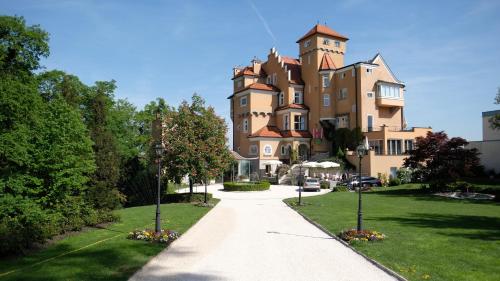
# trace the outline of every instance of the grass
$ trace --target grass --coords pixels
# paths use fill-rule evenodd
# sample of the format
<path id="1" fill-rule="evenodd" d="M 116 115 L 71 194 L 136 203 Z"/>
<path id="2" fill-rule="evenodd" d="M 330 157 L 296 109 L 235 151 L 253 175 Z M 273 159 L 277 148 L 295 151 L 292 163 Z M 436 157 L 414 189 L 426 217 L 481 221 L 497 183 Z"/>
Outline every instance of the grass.
<path id="1" fill-rule="evenodd" d="M 497 280 L 500 275 L 500 204 L 495 202 L 477 202 L 442 198 L 419 192 L 418 185 L 403 185 L 396 188 L 385 188 L 378 191 L 363 193 L 363 208 L 364 228 L 379 231 L 388 236 L 386 240 L 372 243 L 356 242 L 353 246 L 365 254 L 404 276 L 410 280 Z M 302 198 L 307 203 L 303 206 L 293 206 L 300 212 L 336 234 L 343 230 L 355 228 L 357 216 L 357 194 L 349 192 L 335 192 L 320 196 Z M 296 198 L 286 199 L 290 203 L 297 202 Z"/>
<path id="2" fill-rule="evenodd" d="M 104 229 L 91 229 L 65 238 L 44 249 L 30 255 L 15 259 L 0 260 L 0 280 L 125 280 L 144 265 L 150 258 L 156 255 L 165 248 L 165 244 L 157 244 L 126 239 L 128 232 L 135 229 L 154 228 L 155 205 L 135 207 L 118 210 L 117 213 L 121 215 L 121 221 L 108 226 Z M 211 209 L 185 203 L 165 204 L 161 206 L 162 228 L 172 229 L 182 234 L 207 213 Z M 13 271 L 15 272 L 2 276 L 2 273 Z M 76 250 L 86 246 L 88 247 L 80 250 Z"/>

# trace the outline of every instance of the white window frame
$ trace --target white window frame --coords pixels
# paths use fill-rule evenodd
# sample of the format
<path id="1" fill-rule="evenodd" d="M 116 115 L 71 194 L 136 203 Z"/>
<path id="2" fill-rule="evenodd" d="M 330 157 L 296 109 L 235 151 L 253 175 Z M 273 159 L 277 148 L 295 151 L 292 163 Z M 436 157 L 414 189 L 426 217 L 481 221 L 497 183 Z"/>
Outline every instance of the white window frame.
<path id="1" fill-rule="evenodd" d="M 244 118 L 246 119 L 243 119 L 242 131 L 246 133 L 248 132 L 249 125 L 248 120 L 249 119 Z"/>
<path id="2" fill-rule="evenodd" d="M 283 156 L 287 155 L 287 149 L 286 145 L 281 145 L 280 149 L 281 151 L 281 155 Z"/>
<path id="3" fill-rule="evenodd" d="M 373 130 L 375 126 L 375 120 L 373 115 L 371 114 L 367 114 L 367 130 L 369 132 L 373 131 Z M 372 120 L 372 126 L 370 127 L 368 126 L 369 124 L 368 119 L 369 121 L 370 116 Z"/>
<path id="4" fill-rule="evenodd" d="M 343 79 L 346 77 L 346 73 L 344 71 L 343 74 L 342 72 L 340 76 L 342 80 Z"/>
<path id="5" fill-rule="evenodd" d="M 249 154 L 252 155 L 257 155 L 258 153 L 258 146 L 254 144 L 252 144 L 251 146 L 250 144 L 249 150 Z"/>
<path id="6" fill-rule="evenodd" d="M 330 79 L 328 74 L 323 74 L 322 77 L 322 84 L 323 88 L 326 88 L 330 86 Z"/>
<path id="7" fill-rule="evenodd" d="M 289 130 L 289 116 L 287 113 L 285 116 L 284 114 L 283 122 L 283 126 L 284 130 Z"/>
<path id="8" fill-rule="evenodd" d="M 300 115 L 294 115 L 294 130 L 306 130 L 305 117 L 306 116 Z M 297 116 L 298 118 L 298 122 L 296 120 Z M 298 127 L 297 125 L 298 124 Z"/>
<path id="9" fill-rule="evenodd" d="M 336 40 L 335 43 L 335 47 L 338 47 L 336 48 L 340 47 L 340 41 Z"/>
<path id="10" fill-rule="evenodd" d="M 242 97 L 240 99 L 240 107 L 246 107 L 248 104 L 248 97 L 246 96 Z"/>
<path id="11" fill-rule="evenodd" d="M 263 152 L 264 155 L 268 156 L 272 155 L 272 146 L 268 144 L 267 143 L 264 147 Z"/>
<path id="12" fill-rule="evenodd" d="M 329 107 L 330 105 L 330 94 L 323 94 L 323 106 L 325 107 Z"/>
<path id="13" fill-rule="evenodd" d="M 299 91 L 296 91 L 294 94 L 294 103 L 297 104 L 303 104 L 303 93 Z"/>
<path id="14" fill-rule="evenodd" d="M 278 98 L 279 100 L 278 99 L 279 106 L 283 106 L 284 104 L 284 94 L 283 92 L 280 92 L 279 96 L 278 94 Z"/>

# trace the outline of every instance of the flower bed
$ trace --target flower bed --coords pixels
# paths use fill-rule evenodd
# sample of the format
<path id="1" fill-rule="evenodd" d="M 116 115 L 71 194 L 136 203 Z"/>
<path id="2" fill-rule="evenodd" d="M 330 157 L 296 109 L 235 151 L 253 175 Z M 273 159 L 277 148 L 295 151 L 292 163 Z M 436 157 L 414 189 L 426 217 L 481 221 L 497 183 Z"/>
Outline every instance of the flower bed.
<path id="1" fill-rule="evenodd" d="M 379 241 L 385 239 L 386 237 L 385 235 L 379 232 L 370 230 L 364 230 L 358 231 L 354 229 L 343 231 L 339 234 L 340 238 L 345 241 L 349 243 L 351 243 L 354 241 Z"/>
<path id="2" fill-rule="evenodd" d="M 130 232 L 127 238 L 133 240 L 140 240 L 152 242 L 163 243 L 170 243 L 179 237 L 179 235 L 177 232 L 170 230 L 161 230 L 161 233 L 157 234 L 154 230 L 147 229 L 145 230 L 137 230 Z"/>

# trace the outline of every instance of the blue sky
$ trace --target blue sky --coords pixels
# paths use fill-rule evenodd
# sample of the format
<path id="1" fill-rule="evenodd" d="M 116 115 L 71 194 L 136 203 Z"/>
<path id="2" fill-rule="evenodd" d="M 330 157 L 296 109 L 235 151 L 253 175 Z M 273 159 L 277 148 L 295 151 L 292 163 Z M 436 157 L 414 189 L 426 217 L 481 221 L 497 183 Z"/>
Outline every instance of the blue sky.
<path id="1" fill-rule="evenodd" d="M 118 87 L 116 94 L 118 98 L 125 98 L 139 107 L 160 96 L 166 99 L 169 104 L 176 105 L 196 92 L 205 98 L 230 125 L 228 97 L 232 90 L 231 72 L 234 66 L 248 64 L 252 57 L 266 58 L 270 48 L 276 46 L 280 54 L 297 56 L 298 48 L 295 41 L 319 21 L 349 37 L 345 64 L 372 58 L 379 51 L 399 78 L 406 83 L 406 118 L 410 126 L 432 126 L 434 130 L 444 130 L 451 136 L 461 136 L 471 140 L 481 140 L 481 112 L 500 108 L 493 100 L 500 82 L 500 1 L 370 1 L 360 0 L 338 1 L 269 1 L 263 0 L 219 1 L 132 1 L 0 0 L 1 14 L 24 16 L 29 24 L 39 24 L 50 33 L 51 56 L 42 63 L 49 69 L 59 69 L 77 75 L 86 83 L 90 84 L 97 80 L 116 79 Z"/>

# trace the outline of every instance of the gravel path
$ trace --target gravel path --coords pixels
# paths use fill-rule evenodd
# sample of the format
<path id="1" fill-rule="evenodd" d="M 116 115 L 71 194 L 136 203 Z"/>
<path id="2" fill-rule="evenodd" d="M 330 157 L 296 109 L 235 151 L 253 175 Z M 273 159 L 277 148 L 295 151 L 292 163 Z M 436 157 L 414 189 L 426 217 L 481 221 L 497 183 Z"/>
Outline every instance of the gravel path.
<path id="1" fill-rule="evenodd" d="M 188 231 L 135 274 L 130 280 L 253 280 L 301 280 L 314 281 L 324 280 L 373 281 L 396 280 L 354 252 L 312 225 L 281 201 L 285 198 L 297 196 L 296 187 L 288 186 L 272 186 L 269 191 L 255 192 L 221 192 L 222 185 L 211 185 L 208 190 L 221 199 L 220 203 Z M 317 195 L 321 193 L 307 192 L 305 196 Z"/>

